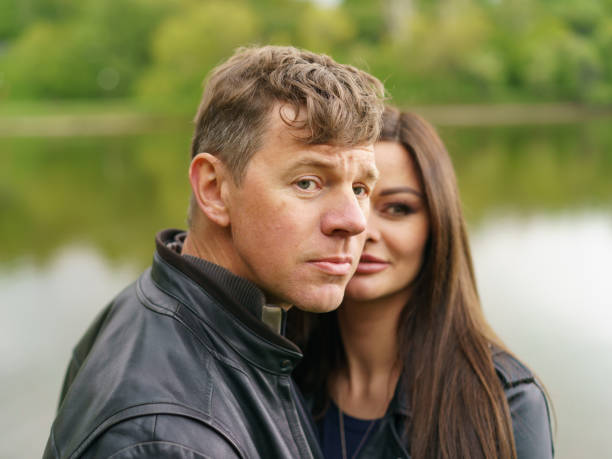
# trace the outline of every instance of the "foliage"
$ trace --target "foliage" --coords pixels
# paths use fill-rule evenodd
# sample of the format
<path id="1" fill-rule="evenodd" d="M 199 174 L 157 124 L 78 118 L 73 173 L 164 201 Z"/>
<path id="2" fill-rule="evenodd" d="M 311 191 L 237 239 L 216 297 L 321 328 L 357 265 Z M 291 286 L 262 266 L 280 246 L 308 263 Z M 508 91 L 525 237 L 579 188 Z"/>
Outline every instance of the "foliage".
<path id="1" fill-rule="evenodd" d="M 256 43 L 289 44 L 331 54 L 340 61 L 361 66 L 385 81 L 396 103 L 530 101 L 568 100 L 598 104 L 612 104 L 612 1 L 605 0 L 345 0 L 336 7 L 325 7 L 322 2 L 300 0 L 45 0 L 2 0 L 0 11 L 0 98 L 22 99 L 101 98 L 132 97 L 192 108 L 197 102 L 205 76 L 212 67 L 231 54 L 236 47 Z"/>
<path id="2" fill-rule="evenodd" d="M 4 73 L 5 91 L 13 98 L 35 98 L 42 99 L 117 97 L 131 95 L 133 82 L 141 76 L 143 70 L 151 61 L 148 48 L 152 33 L 167 8 L 161 0 L 156 3 L 143 0 L 108 0 L 101 2 L 86 0 L 56 16 L 49 16 L 44 9 L 33 19 L 31 23 L 11 44 L 0 62 L 0 71 Z"/>
<path id="3" fill-rule="evenodd" d="M 252 42 L 257 39 L 258 25 L 257 18 L 250 9 L 240 2 L 218 0 L 209 2 L 189 2 L 189 6 L 178 10 L 177 14 L 166 19 L 159 27 L 152 43 L 153 64 L 145 73 L 139 87 L 139 92 L 144 98 L 168 100 L 193 102 L 199 100 L 203 78 L 207 72 L 233 51 L 238 46 Z"/>
<path id="4" fill-rule="evenodd" d="M 343 11 L 339 9 L 327 11 L 315 8 L 308 8 L 297 25 L 297 38 L 301 47 L 317 52 L 333 54 L 335 49 L 349 48 L 356 37 L 356 31 L 354 23 L 348 15 Z"/>

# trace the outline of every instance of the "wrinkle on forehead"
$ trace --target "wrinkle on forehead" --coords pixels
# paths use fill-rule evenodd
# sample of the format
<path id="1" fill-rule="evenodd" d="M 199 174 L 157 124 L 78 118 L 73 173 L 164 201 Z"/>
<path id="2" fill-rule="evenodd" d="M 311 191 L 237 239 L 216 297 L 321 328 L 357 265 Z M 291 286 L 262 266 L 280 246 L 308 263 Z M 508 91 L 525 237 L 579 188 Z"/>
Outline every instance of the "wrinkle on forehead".
<path id="1" fill-rule="evenodd" d="M 360 141 L 355 139 L 354 141 L 348 140 L 343 137 L 343 132 L 337 129 L 330 131 L 328 135 L 321 139 L 321 144 L 316 141 L 317 135 L 309 124 L 306 106 L 296 106 L 289 102 L 277 102 L 270 111 L 267 118 L 267 131 L 264 137 L 269 133 L 271 137 L 282 139 L 289 139 L 293 142 L 300 145 L 326 145 L 339 147 L 348 150 L 358 148 L 363 145 L 369 145 L 365 139 Z"/>
<path id="2" fill-rule="evenodd" d="M 301 151 L 302 156 L 294 162 L 292 162 L 292 166 L 298 167 L 303 166 L 312 166 L 320 168 L 344 172 L 356 169 L 360 171 L 368 181 L 376 181 L 379 175 L 378 170 L 375 165 L 375 157 L 371 146 L 364 146 L 348 148 L 326 145 L 316 145 L 312 146 L 307 146 Z"/>
<path id="3" fill-rule="evenodd" d="M 292 165 L 316 165 L 323 168 L 341 171 L 346 171 L 357 168 L 366 180 L 374 182 L 378 179 L 378 170 L 375 165 L 374 145 L 370 144 L 351 146 L 345 146 L 325 144 L 307 144 L 300 139 L 307 138 L 308 134 L 302 130 L 293 128 L 284 122 L 280 115 L 291 121 L 295 120 L 298 122 L 306 117 L 302 111 L 298 112 L 297 116 L 294 108 L 289 104 L 276 104 L 271 111 L 268 120 L 268 126 L 264 134 L 260 150 L 276 151 L 289 149 L 294 151 L 302 156 Z M 299 132 L 304 132 L 304 137 L 300 136 Z"/>

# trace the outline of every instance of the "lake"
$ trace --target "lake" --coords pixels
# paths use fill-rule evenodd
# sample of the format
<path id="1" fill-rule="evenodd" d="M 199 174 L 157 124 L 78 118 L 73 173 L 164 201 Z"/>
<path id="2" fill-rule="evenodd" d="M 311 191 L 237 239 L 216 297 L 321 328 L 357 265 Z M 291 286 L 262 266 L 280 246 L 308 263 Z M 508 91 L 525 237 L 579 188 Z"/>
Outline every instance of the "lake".
<path id="1" fill-rule="evenodd" d="M 610 118 L 577 123 L 502 127 L 442 127 L 441 132 L 455 163 L 468 223 L 479 288 L 486 315 L 506 344 L 537 372 L 551 396 L 556 414 L 556 458 L 609 458 L 609 433 L 612 429 L 612 394 L 608 388 L 612 377 L 612 135 Z M 39 458 L 46 442 L 64 372 L 72 348 L 96 313 L 151 262 L 155 232 L 166 227 L 184 227 L 189 192 L 187 175 L 190 129 L 173 126 L 133 135 L 61 137 L 0 137 L 0 236 L 4 242 L 0 255 L 0 303 L 4 317 L 0 325 L 0 378 L 0 458 Z"/>

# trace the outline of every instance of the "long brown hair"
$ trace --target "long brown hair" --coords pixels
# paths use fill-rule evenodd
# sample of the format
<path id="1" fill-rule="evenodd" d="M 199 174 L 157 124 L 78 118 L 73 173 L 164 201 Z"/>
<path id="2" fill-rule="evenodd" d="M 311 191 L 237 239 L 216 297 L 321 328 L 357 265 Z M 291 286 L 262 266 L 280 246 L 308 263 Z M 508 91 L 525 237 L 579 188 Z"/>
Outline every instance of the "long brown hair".
<path id="1" fill-rule="evenodd" d="M 381 140 L 399 142 L 409 152 L 421 178 L 430 220 L 430 232 L 425 251 L 423 266 L 412 287 L 413 294 L 401 314 L 397 329 L 399 355 L 402 365 L 402 388 L 410 404 L 412 419 L 405 434 L 413 458 L 517 458 L 508 404 L 491 358 L 491 345 L 502 346 L 484 318 L 478 296 L 469 245 L 454 170 L 445 146 L 432 126 L 418 115 L 389 108 L 385 111 Z M 322 410 L 325 404 L 327 381 L 332 371 L 345 365 L 344 351 L 339 335 L 336 314 L 309 315 L 294 311 L 291 318 L 289 333 L 305 351 L 305 358 L 295 371 L 295 379 L 306 393 L 324 395 L 317 398 L 315 409 Z"/>

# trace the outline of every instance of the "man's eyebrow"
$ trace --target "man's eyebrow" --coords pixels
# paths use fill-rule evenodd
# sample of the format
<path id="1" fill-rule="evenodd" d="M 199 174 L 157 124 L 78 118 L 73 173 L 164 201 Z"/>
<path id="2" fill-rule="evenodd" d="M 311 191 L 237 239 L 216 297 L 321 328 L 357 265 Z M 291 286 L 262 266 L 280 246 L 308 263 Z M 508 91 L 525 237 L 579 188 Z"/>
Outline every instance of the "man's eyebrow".
<path id="1" fill-rule="evenodd" d="M 387 188 L 381 191 L 379 195 L 384 196 L 395 194 L 402 193 L 410 193 L 422 198 L 424 197 L 422 193 L 415 189 L 410 187 L 393 187 L 391 188 Z"/>
<path id="2" fill-rule="evenodd" d="M 375 182 L 377 181 L 380 175 L 379 170 L 376 168 L 370 167 L 369 166 L 365 172 L 366 176 L 366 181 Z"/>
<path id="3" fill-rule="evenodd" d="M 321 158 L 311 157 L 301 158 L 290 164 L 292 168 L 307 167 L 312 167 L 332 170 L 336 169 L 338 162 L 332 159 Z M 377 168 L 373 167 L 368 167 L 363 170 L 366 181 L 376 182 L 379 177 L 379 172 Z"/>
<path id="4" fill-rule="evenodd" d="M 297 160 L 290 165 L 293 167 L 314 167 L 330 169 L 334 169 L 337 165 L 335 161 L 327 159 L 309 157 L 311 158 L 302 158 Z"/>

